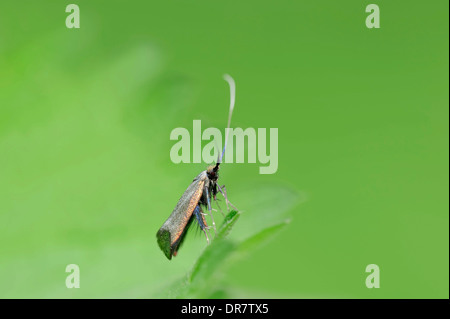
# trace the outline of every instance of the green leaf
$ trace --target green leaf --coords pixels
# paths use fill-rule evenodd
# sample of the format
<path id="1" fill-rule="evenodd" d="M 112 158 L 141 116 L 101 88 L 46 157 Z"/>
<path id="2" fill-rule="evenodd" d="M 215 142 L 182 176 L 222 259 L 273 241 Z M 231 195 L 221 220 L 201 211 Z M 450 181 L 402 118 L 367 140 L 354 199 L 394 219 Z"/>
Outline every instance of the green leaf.
<path id="1" fill-rule="evenodd" d="M 218 231 L 217 238 L 225 238 L 230 232 L 240 215 L 240 213 L 236 211 L 231 211 L 225 218 L 221 226 Z"/>
<path id="2" fill-rule="evenodd" d="M 228 255 L 234 248 L 235 245 L 231 241 L 225 240 L 225 238 L 231 230 L 234 225 L 240 216 L 238 212 L 232 211 L 225 217 L 224 221 L 211 245 L 208 246 L 203 253 L 199 258 L 193 268 L 189 276 L 189 281 L 193 281 L 198 275 L 209 276 L 207 275 L 214 272 L 217 267 Z"/>
<path id="3" fill-rule="evenodd" d="M 245 198 L 240 198 L 251 210 L 240 212 L 233 210 L 226 215 L 210 245 L 206 247 L 195 263 L 190 272 L 183 278 L 175 282 L 158 297 L 167 298 L 225 298 L 229 295 L 225 289 L 226 285 L 223 280 L 226 269 L 269 241 L 287 226 L 290 221 L 285 214 L 305 197 L 287 187 L 272 186 L 257 186 L 245 193 Z"/>
<path id="4" fill-rule="evenodd" d="M 269 227 L 261 231 L 250 237 L 240 244 L 238 248 L 239 252 L 243 253 L 248 252 L 260 246 L 268 241 L 279 232 L 283 229 L 289 224 L 290 220 L 287 220 L 277 224 Z"/>

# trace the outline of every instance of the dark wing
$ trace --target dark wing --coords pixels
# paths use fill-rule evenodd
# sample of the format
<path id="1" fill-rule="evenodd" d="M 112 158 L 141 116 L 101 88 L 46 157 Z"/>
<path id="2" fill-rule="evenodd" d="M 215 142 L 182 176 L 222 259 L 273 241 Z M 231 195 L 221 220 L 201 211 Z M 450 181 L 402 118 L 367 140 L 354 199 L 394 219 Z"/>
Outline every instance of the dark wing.
<path id="1" fill-rule="evenodd" d="M 206 171 L 202 171 L 193 181 L 182 195 L 172 213 L 159 230 L 157 234 L 157 238 L 159 246 L 169 260 L 177 250 L 177 248 L 181 241 L 186 231 L 188 224 L 191 219 L 193 212 L 199 201 L 203 193 L 204 186 L 207 179 Z"/>

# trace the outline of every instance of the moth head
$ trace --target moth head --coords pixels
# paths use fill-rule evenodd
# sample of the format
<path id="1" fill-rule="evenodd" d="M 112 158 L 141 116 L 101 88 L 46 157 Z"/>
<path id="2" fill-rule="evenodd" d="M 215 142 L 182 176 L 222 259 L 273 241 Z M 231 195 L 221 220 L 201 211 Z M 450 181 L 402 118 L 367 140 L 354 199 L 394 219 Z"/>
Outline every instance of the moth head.
<path id="1" fill-rule="evenodd" d="M 219 164 L 215 164 L 217 165 L 212 165 L 207 168 L 207 175 L 209 179 L 215 181 L 217 180 L 219 176 L 218 172 L 219 168 Z"/>

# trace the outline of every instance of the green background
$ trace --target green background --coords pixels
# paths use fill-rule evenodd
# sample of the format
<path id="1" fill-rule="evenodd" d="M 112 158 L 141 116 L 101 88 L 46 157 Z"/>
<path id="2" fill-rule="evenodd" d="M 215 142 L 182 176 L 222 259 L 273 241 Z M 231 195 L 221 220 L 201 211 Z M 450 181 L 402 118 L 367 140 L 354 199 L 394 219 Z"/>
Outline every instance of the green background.
<path id="1" fill-rule="evenodd" d="M 374 2 L 354 1 L 95 1 L 77 0 L 81 13 L 81 29 L 66 29 L 65 1 L 1 1 L 0 2 L 0 297 L 48 298 L 137 298 L 158 297 L 170 284 L 188 272 L 206 244 L 202 236 L 189 235 L 178 256 L 169 262 L 157 247 L 155 235 L 188 184 L 207 164 L 173 164 L 169 159 L 171 129 L 181 126 L 192 130 L 192 119 L 201 119 L 204 127 L 225 127 L 230 92 L 221 75 L 228 72 L 237 82 L 237 95 L 232 127 L 279 128 L 279 168 L 275 175 L 259 175 L 258 164 L 228 164 L 222 166 L 220 182 L 226 184 L 230 199 L 244 212 L 237 224 L 245 234 L 258 219 L 259 209 L 267 208 L 264 216 L 283 210 L 292 222 L 271 241 L 219 272 L 219 286 L 227 297 L 308 298 L 449 298 L 448 129 L 448 1 L 374 1 L 381 9 L 381 29 L 367 29 L 365 6 Z M 81 266 L 81 289 L 65 288 L 65 266 L 72 263 Z M 381 289 L 365 288 L 365 266 L 374 263 L 380 266 Z"/>

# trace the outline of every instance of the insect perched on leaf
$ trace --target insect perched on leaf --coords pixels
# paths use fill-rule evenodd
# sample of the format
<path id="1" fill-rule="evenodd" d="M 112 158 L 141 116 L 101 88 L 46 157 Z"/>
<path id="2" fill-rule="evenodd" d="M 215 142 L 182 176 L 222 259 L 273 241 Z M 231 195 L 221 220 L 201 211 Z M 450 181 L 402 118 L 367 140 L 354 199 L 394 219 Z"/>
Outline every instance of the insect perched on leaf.
<path id="1" fill-rule="evenodd" d="M 218 159 L 215 165 L 209 166 L 206 170 L 201 172 L 192 182 L 180 198 L 172 213 L 157 232 L 157 240 L 159 246 L 169 260 L 174 256 L 176 256 L 179 249 L 192 222 L 196 221 L 206 237 L 208 244 L 210 240 L 208 234 L 209 227 L 206 222 L 205 215 L 210 215 L 214 231 L 215 227 L 211 205 L 212 199 L 216 200 L 217 193 L 219 192 L 224 196 L 228 209 L 231 204 L 227 198 L 225 186 L 221 186 L 217 183 L 219 176 L 218 171 L 226 148 L 228 136 L 228 134 L 225 139 L 225 145 L 221 154 L 219 153 Z M 231 118 L 235 101 L 235 82 L 231 76 L 225 74 L 224 79 L 229 83 L 230 89 L 230 107 L 228 121 L 228 129 L 230 126 Z M 207 209 L 208 214 L 204 213 L 203 207 Z"/>

